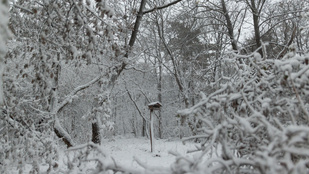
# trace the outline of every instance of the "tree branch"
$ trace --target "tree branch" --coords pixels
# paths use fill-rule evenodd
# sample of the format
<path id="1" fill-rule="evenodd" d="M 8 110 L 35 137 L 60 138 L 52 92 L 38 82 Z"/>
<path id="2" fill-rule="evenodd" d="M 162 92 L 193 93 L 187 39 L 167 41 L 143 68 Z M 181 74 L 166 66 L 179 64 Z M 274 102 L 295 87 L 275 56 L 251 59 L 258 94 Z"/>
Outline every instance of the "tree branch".
<path id="1" fill-rule="evenodd" d="M 226 25 L 228 30 L 228 34 L 231 41 L 232 49 L 235 51 L 239 50 L 238 49 L 237 43 L 234 37 L 234 28 L 232 23 L 231 20 L 230 16 L 227 9 L 226 4 L 224 0 L 221 0 L 222 7 L 222 11 L 223 11 L 226 22 Z"/>
<path id="2" fill-rule="evenodd" d="M 71 137 L 63 128 L 60 124 L 60 122 L 57 116 L 55 117 L 54 130 L 55 134 L 66 144 L 68 148 L 74 146 L 75 146 L 75 142 L 73 141 Z"/>
<path id="3" fill-rule="evenodd" d="M 28 13 L 33 14 L 33 11 L 32 11 L 28 9 L 15 4 L 14 3 L 13 7 L 20 9 L 20 10 Z"/>
<path id="4" fill-rule="evenodd" d="M 129 43 L 128 47 L 124 56 L 126 58 L 128 58 L 130 52 L 136 40 L 138 31 L 143 15 L 154 11 L 156 10 L 160 10 L 161 9 L 166 8 L 179 2 L 183 0 L 177 0 L 162 6 L 158 7 L 156 7 L 152 9 L 145 11 L 142 10 L 144 9 L 146 4 L 146 0 L 142 0 L 141 3 L 134 26 Z M 115 75 L 114 79 L 117 79 L 118 77 L 125 68 L 127 64 L 127 63 L 124 62 L 120 65 L 121 66 L 116 68 L 117 75 Z"/>
<path id="5" fill-rule="evenodd" d="M 129 48 L 130 46 L 129 51 L 131 48 L 131 46 L 132 48 L 134 44 L 136 39 L 139 27 L 144 13 L 143 12 L 144 6 L 145 8 L 146 0 L 142 0 L 138 14 L 135 22 L 134 29 L 133 29 L 131 37 L 129 43 Z M 129 56 L 128 55 L 128 51 L 126 55 L 125 57 Z"/>
<path id="6" fill-rule="evenodd" d="M 126 87 L 126 91 L 130 99 L 133 103 L 139 114 L 143 119 L 144 120 L 147 122 L 147 120 L 143 115 L 141 111 L 137 105 L 135 100 L 133 98 L 131 94 Z"/>
<path id="7" fill-rule="evenodd" d="M 158 30 L 158 34 L 168 54 L 171 58 L 174 69 L 174 73 L 173 74 L 175 77 L 177 84 L 178 85 L 181 92 L 183 92 L 184 91 L 183 86 L 183 85 L 179 76 L 178 70 L 178 66 L 176 60 L 176 59 L 173 54 L 171 50 L 169 48 L 165 40 L 164 35 L 162 32 L 163 32 L 163 29 L 160 29 L 159 23 L 157 20 L 156 23 Z"/>
<path id="8" fill-rule="evenodd" d="M 69 134 L 65 131 L 61 125 L 57 115 L 57 113 L 63 109 L 72 99 L 74 95 L 83 90 L 89 87 L 101 79 L 101 76 L 98 76 L 89 82 L 83 85 L 77 87 L 66 96 L 64 100 L 60 103 L 57 103 L 57 105 L 52 111 L 52 115 L 54 115 L 55 119 L 54 127 L 54 131 L 57 136 L 62 139 L 67 146 L 67 147 L 71 147 L 75 145 L 75 143 Z"/>
<path id="9" fill-rule="evenodd" d="M 296 25 L 294 25 L 294 28 L 290 38 L 287 44 L 284 49 L 280 52 L 278 57 L 276 58 L 278 59 L 284 57 L 284 56 L 287 52 L 289 47 L 293 42 L 294 39 L 296 35 L 296 31 L 297 31 Z"/>
<path id="10" fill-rule="evenodd" d="M 83 90 L 89 87 L 93 84 L 100 80 L 101 76 L 99 76 L 95 78 L 91 81 L 86 84 L 76 87 L 72 92 L 70 92 L 62 102 L 56 106 L 52 113 L 55 114 L 56 114 L 65 106 L 70 102 L 74 95 L 78 93 L 78 92 Z"/>
<path id="11" fill-rule="evenodd" d="M 156 10 L 160 10 L 168 7 L 172 5 L 176 4 L 181 1 L 183 0 L 177 0 L 172 2 L 159 7 L 155 7 L 149 10 L 144 11 L 143 14 L 146 14 L 152 12 Z"/>
<path id="12" fill-rule="evenodd" d="M 138 31 L 143 15 L 143 10 L 146 4 L 146 0 L 142 0 L 141 3 L 139 11 L 135 22 L 134 26 L 129 42 L 129 47 L 128 47 L 124 56 L 126 58 L 128 58 L 130 52 L 136 40 Z M 125 68 L 127 64 L 128 63 L 123 62 L 122 63 L 119 68 L 117 66 L 116 70 L 117 74 L 112 78 L 112 82 L 114 79 L 114 82 Z"/>

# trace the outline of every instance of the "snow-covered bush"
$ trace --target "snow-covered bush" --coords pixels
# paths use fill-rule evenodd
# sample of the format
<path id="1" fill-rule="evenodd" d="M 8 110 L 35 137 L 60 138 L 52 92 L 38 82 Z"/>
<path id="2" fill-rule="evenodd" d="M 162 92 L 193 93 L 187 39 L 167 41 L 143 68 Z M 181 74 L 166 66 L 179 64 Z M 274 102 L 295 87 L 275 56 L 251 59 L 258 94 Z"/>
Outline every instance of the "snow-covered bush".
<path id="1" fill-rule="evenodd" d="M 233 55 L 229 58 L 225 59 L 226 64 L 234 65 L 234 74 L 222 75 L 220 89 L 207 95 L 203 95 L 203 99 L 197 104 L 191 108 L 178 112 L 182 117 L 196 117 L 196 124 L 202 121 L 202 127 L 198 128 L 199 134 L 188 139 L 198 138 L 202 143 L 197 150 L 203 151 L 200 155 L 193 159 L 179 160 L 174 165 L 176 173 L 207 171 L 207 173 L 308 173 L 309 169 L 309 153 L 306 152 L 309 150 L 309 115 L 308 111 L 309 107 L 309 55 L 299 55 L 294 53 L 295 49 L 291 46 L 290 52 L 280 60 L 276 59 L 264 59 L 257 53 L 247 56 Z M 242 59 L 241 63 L 236 59 Z"/>
<path id="2" fill-rule="evenodd" d="M 0 166 L 0 173 L 10 173 L 13 171 L 17 171 L 20 173 L 40 173 L 43 164 L 49 172 L 58 170 L 58 151 L 51 132 L 47 132 L 43 134 L 37 131 L 33 130 L 25 125 L 22 125 L 9 118 L 4 119 L 7 123 L 4 133 L 1 134 L 2 138 L 0 140 L 0 158 L 1 162 Z"/>
<path id="3" fill-rule="evenodd" d="M 123 166 L 118 164 L 112 157 L 108 155 L 109 153 L 104 150 L 98 145 L 91 142 L 86 144 L 81 145 L 68 149 L 68 153 L 67 168 L 62 172 L 67 173 L 81 173 L 81 174 L 85 173 L 89 173 L 89 172 L 94 174 L 105 173 L 141 173 L 141 171 Z M 68 155 L 73 153 L 74 151 L 74 155 Z"/>
<path id="4" fill-rule="evenodd" d="M 11 3 L 9 27 L 15 35 L 9 43 L 9 50 L 5 60 L 7 67 L 4 75 L 5 107 L 5 114 L 1 115 L 0 162 L 1 160 L 0 173 L 9 173 L 11 169 L 22 173 L 27 166 L 37 173 L 43 172 L 38 168 L 47 163 L 51 169 L 57 166 L 54 160 L 57 160 L 58 138 L 68 146 L 74 146 L 76 142 L 63 125 L 63 117 L 70 117 L 71 115 L 62 116 L 64 107 L 71 106 L 70 110 L 74 109 L 70 103 L 79 96 L 81 91 L 96 83 L 100 83 L 99 88 L 109 82 L 111 74 L 115 73 L 110 67 L 123 62 L 115 58 L 122 54 L 119 47 L 115 42 L 114 33 L 116 20 L 112 20 L 113 10 L 103 1 L 92 2 L 88 1 L 40 1 L 18 0 Z M 78 70 L 86 67 L 90 69 L 87 77 L 70 89 L 67 78 L 62 72 L 63 68 Z M 108 119 L 104 114 L 95 116 L 103 124 Z M 1 19 L 5 24 L 7 26 L 8 20 Z M 94 95 L 101 95 L 100 90 Z M 79 79 L 72 76 L 73 80 Z M 64 92 L 64 88 L 70 90 Z"/>

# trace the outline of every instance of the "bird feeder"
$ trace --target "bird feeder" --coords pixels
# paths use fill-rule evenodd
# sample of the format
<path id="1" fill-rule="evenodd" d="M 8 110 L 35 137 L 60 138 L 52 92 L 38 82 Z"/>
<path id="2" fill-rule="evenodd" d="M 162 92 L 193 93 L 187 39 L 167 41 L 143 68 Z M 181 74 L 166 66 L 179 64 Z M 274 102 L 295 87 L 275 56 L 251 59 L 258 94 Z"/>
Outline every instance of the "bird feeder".
<path id="1" fill-rule="evenodd" d="M 149 102 L 148 107 L 151 112 L 155 110 L 160 110 L 160 107 L 163 105 L 159 102 L 158 101 L 154 102 L 150 103 Z"/>
<path id="2" fill-rule="evenodd" d="M 151 148 L 151 152 L 154 152 L 154 144 L 153 139 L 154 141 L 153 134 L 154 134 L 153 127 L 153 120 L 152 115 L 151 113 L 155 110 L 160 110 L 160 109 L 162 105 L 160 102 L 156 101 L 156 102 L 149 103 L 148 106 L 148 107 L 150 111 L 150 124 L 151 122 L 150 129 L 150 138 Z"/>

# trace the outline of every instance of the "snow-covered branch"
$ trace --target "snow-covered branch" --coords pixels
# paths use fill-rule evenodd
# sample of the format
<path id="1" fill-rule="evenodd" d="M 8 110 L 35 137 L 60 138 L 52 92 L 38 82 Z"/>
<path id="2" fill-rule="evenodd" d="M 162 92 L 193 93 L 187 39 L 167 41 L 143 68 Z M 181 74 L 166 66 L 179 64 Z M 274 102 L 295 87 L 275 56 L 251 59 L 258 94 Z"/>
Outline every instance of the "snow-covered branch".
<path id="1" fill-rule="evenodd" d="M 13 7 L 17 8 L 28 13 L 33 14 L 33 10 L 32 12 L 31 10 L 24 7 L 20 6 L 16 4 L 14 4 Z"/>
<path id="2" fill-rule="evenodd" d="M 151 9 L 144 11 L 143 14 L 145 14 L 150 13 L 154 11 L 163 9 L 178 3 L 179 2 L 183 1 L 181 0 L 178 0 L 171 2 L 167 4 L 157 7 L 155 7 Z"/>
<path id="3" fill-rule="evenodd" d="M 53 114 L 57 114 L 61 109 L 69 103 L 70 103 L 74 96 L 75 95 L 79 92 L 89 87 L 100 80 L 102 76 L 98 76 L 89 82 L 83 85 L 77 87 L 67 95 L 63 101 L 56 106 L 52 113 Z"/>

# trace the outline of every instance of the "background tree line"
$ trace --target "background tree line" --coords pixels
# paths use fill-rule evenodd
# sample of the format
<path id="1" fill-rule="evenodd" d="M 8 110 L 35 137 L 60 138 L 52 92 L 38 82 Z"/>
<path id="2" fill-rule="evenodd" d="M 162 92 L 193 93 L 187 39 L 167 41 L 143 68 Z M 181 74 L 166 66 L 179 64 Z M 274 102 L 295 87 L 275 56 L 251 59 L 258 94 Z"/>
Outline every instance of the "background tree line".
<path id="1" fill-rule="evenodd" d="M 237 139 L 229 137 L 229 133 L 234 131 L 240 136 L 248 124 L 255 128 L 259 125 L 255 120 L 245 124 L 243 119 L 239 119 L 237 124 L 225 117 L 232 115 L 234 119 L 251 115 L 257 109 L 265 115 L 284 115 L 278 120 L 284 125 L 289 124 L 285 110 L 271 111 L 267 109 L 270 104 L 266 96 L 277 94 L 283 97 L 297 99 L 292 105 L 299 103 L 301 107 L 293 106 L 293 124 L 306 125 L 308 113 L 308 99 L 306 99 L 308 83 L 305 78 L 291 82 L 289 78 L 292 72 L 307 72 L 308 22 L 306 11 L 309 2 L 302 0 L 282 0 L 274 2 L 266 0 L 220 0 L 198 1 L 177 0 L 175 1 L 147 0 L 106 1 L 102 0 L 90 1 L 57 0 L 43 1 L 19 0 L 9 3 L 9 20 L 7 24 L 12 36 L 7 43 L 8 50 L 1 64 L 6 66 L 3 75 L 3 89 L 4 95 L 1 136 L 2 147 L 0 159 L 9 159 L 11 166 L 19 164 L 20 168 L 31 160 L 33 171 L 39 171 L 38 167 L 43 158 L 53 169 L 57 156 L 55 152 L 58 146 L 64 145 L 70 147 L 89 142 L 100 144 L 103 138 L 110 138 L 116 135 L 148 136 L 149 113 L 147 104 L 153 101 L 160 101 L 164 107 L 156 113 L 155 136 L 159 138 L 180 138 L 193 136 L 195 140 L 202 141 L 205 133 L 201 129 L 209 126 L 213 128 L 224 123 L 245 126 L 241 131 L 233 129 L 221 134 L 228 136 L 221 139 L 212 134 L 213 138 L 212 145 L 218 141 L 223 147 L 226 142 L 238 144 Z M 248 158 L 250 150 L 236 150 L 240 157 Z M 233 155 L 224 148 L 225 156 L 221 157 L 231 161 Z M 225 103 L 220 102 L 223 93 L 231 94 Z M 276 75 L 278 83 L 272 84 L 270 79 L 274 79 Z M 297 61 L 291 62 L 286 60 L 296 57 Z M 271 136 L 260 133 L 263 138 Z M 240 98 L 239 90 L 244 92 Z M 271 104 L 271 109 L 278 107 Z M 177 112 L 183 109 L 187 112 Z M 29 154 L 25 158 L 22 154 Z M 261 86 L 264 82 L 267 87 Z M 265 172 L 263 167 L 260 172 Z"/>

